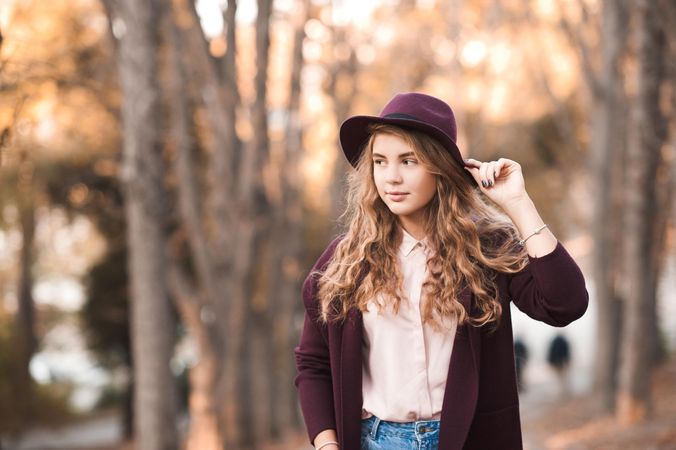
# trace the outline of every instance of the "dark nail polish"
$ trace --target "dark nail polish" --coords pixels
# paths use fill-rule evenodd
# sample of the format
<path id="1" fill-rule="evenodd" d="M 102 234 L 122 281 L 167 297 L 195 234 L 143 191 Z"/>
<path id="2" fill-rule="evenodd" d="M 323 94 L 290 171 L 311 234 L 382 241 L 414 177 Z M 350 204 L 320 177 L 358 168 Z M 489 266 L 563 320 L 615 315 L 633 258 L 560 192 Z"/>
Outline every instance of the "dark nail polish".
<path id="1" fill-rule="evenodd" d="M 487 186 L 487 185 L 486 181 L 482 180 L 482 182 L 481 182 L 483 187 L 486 188 Z"/>
<path id="2" fill-rule="evenodd" d="M 489 180 L 489 186 L 492 187 L 494 183 L 492 180 Z"/>

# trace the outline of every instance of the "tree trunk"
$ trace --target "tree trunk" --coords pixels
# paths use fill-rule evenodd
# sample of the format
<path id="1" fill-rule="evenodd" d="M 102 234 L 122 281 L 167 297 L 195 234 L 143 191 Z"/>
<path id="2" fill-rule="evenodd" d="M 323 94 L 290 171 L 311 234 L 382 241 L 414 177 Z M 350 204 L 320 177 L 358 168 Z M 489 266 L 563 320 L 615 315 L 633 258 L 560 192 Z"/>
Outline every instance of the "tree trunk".
<path id="1" fill-rule="evenodd" d="M 619 346 L 620 303 L 617 295 L 616 278 L 621 269 L 618 265 L 619 257 L 614 251 L 621 223 L 616 202 L 612 195 L 618 183 L 618 173 L 623 156 L 623 142 L 626 138 L 617 131 L 625 129 L 621 113 L 624 109 L 623 79 L 619 67 L 625 48 L 628 13 L 623 2 L 616 0 L 610 0 L 603 3 L 602 20 L 602 68 L 598 85 L 591 85 L 593 95 L 591 167 L 595 186 L 594 210 L 592 221 L 592 235 L 596 246 L 593 257 L 595 290 L 598 308 L 597 323 L 597 355 L 595 373 L 596 391 L 601 393 L 603 405 L 608 410 L 614 409 L 614 395 L 617 384 L 616 374 L 617 370 Z"/>
<path id="2" fill-rule="evenodd" d="M 271 399 L 278 383 L 277 375 L 274 367 L 275 355 L 270 344 L 272 332 L 272 324 L 269 312 L 274 305 L 269 303 L 271 299 L 268 295 L 271 289 L 277 289 L 271 282 L 277 269 L 273 267 L 275 263 L 270 256 L 278 243 L 274 241 L 271 245 L 269 237 L 274 235 L 278 231 L 273 227 L 269 235 L 261 240 L 261 246 L 256 254 L 257 259 L 255 271 L 255 278 L 252 282 L 252 286 L 257 286 L 250 296 L 244 331 L 244 335 L 247 342 L 246 351 L 242 356 L 245 360 L 240 364 L 241 396 L 241 403 L 245 409 L 240 418 L 250 420 L 249 422 L 241 421 L 240 426 L 255 437 L 244 436 L 243 441 L 248 444 L 244 448 L 256 448 L 257 443 L 269 441 L 271 437 L 271 431 L 270 412 L 273 407 Z"/>
<path id="3" fill-rule="evenodd" d="M 628 292 L 624 322 L 624 335 L 620 381 L 617 397 L 617 417 L 623 423 L 630 424 L 644 419 L 651 414 L 652 407 L 650 393 L 653 359 L 651 343 L 651 331 L 658 328 L 655 318 L 656 301 L 657 245 L 658 204 L 657 199 L 658 168 L 661 162 L 661 150 L 666 138 L 666 120 L 660 108 L 660 88 L 665 78 L 665 34 L 661 25 L 659 7 L 652 1 L 643 0 L 638 3 L 638 39 L 639 43 L 638 56 L 639 65 L 634 134 L 629 147 L 627 205 L 627 271 L 626 275 Z"/>
<path id="4" fill-rule="evenodd" d="M 332 44 L 336 47 L 343 45 L 350 49 L 346 61 L 336 60 L 328 70 L 330 76 L 329 83 L 326 90 L 328 97 L 333 99 L 333 107 L 338 128 L 351 112 L 353 102 L 357 89 L 356 79 L 359 65 L 357 60 L 356 51 L 350 44 L 349 35 L 350 31 L 343 25 L 334 25 L 332 29 L 333 39 Z M 334 224 L 330 232 L 331 237 L 341 231 L 341 225 L 336 221 L 346 206 L 346 175 L 351 168 L 340 149 L 340 143 L 336 141 L 336 157 L 330 187 L 330 197 L 331 201 L 329 215 L 330 222 Z"/>
<path id="5" fill-rule="evenodd" d="M 295 369 L 293 350 L 297 344 L 300 330 L 294 327 L 295 309 L 303 303 L 299 301 L 302 282 L 300 268 L 303 249 L 303 212 L 300 162 L 303 146 L 303 125 L 300 119 L 301 72 L 304 65 L 302 53 L 302 44 L 305 37 L 304 26 L 308 19 L 311 1 L 303 0 L 302 8 L 297 17 L 292 64 L 292 69 L 285 146 L 284 170 L 281 176 L 283 197 L 279 206 L 277 215 L 282 223 L 273 228 L 282 230 L 281 239 L 276 240 L 275 274 L 278 278 L 270 284 L 276 297 L 270 296 L 270 301 L 277 305 L 272 314 L 273 331 L 272 336 L 277 380 L 271 380 L 271 385 L 279 385 L 281 389 L 273 389 L 272 406 L 270 413 L 272 438 L 280 438 L 282 430 L 303 428 L 293 384 Z"/>
<path id="6" fill-rule="evenodd" d="M 122 408 L 122 435 L 125 441 L 131 441 L 134 437 L 133 433 L 134 425 L 134 383 L 131 379 L 125 387 Z M 133 366 L 129 365 L 130 369 Z"/>
<path id="7" fill-rule="evenodd" d="M 120 42 L 118 59 L 123 101 L 122 115 L 124 135 L 122 179 L 125 195 L 125 209 L 127 222 L 132 306 L 130 318 L 134 358 L 135 402 L 135 430 L 136 446 L 145 450 L 159 450 L 179 448 L 176 430 L 175 386 L 169 364 L 173 352 L 174 326 L 171 316 L 165 281 L 165 220 L 167 208 L 163 184 L 165 173 L 159 119 L 161 115 L 158 61 L 159 41 L 157 24 L 162 20 L 161 3 L 150 1 L 121 0 L 119 14 L 125 29 Z"/>
<path id="8" fill-rule="evenodd" d="M 208 190 L 204 195 L 207 214 L 201 213 L 196 186 L 186 186 L 187 176 L 179 176 L 179 196 L 193 190 L 192 199 L 183 201 L 181 217 L 188 239 L 197 285 L 194 289 L 204 295 L 202 310 L 219 318 L 212 324 L 217 338 L 219 366 L 213 367 L 215 382 L 211 396 L 216 407 L 224 448 L 237 448 L 245 437 L 241 427 L 243 408 L 241 396 L 240 367 L 247 360 L 241 358 L 247 344 L 244 333 L 251 288 L 249 278 L 254 263 L 256 230 L 262 225 L 258 219 L 261 180 L 260 168 L 265 159 L 267 136 L 260 138 L 243 152 L 235 129 L 236 111 L 239 104 L 239 98 L 235 67 L 236 63 L 235 18 L 237 1 L 229 1 L 224 15 L 227 51 L 221 62 L 209 53 L 209 44 L 204 37 L 193 1 L 176 0 L 176 10 L 182 19 L 176 22 L 185 30 L 187 53 L 193 56 L 192 74 L 200 88 L 200 100 L 204 103 L 210 129 L 208 175 Z M 252 116 L 265 118 L 265 92 L 260 92 Z M 259 120 L 254 126 L 256 131 L 265 130 L 267 125 Z M 265 7 L 259 8 L 259 16 L 265 16 Z M 201 216 L 207 218 L 204 228 L 200 221 Z M 267 50 L 263 56 L 263 63 L 267 65 Z"/>
<path id="9" fill-rule="evenodd" d="M 269 436 L 273 441 L 281 439 L 283 431 L 301 428 L 301 419 L 298 415 L 298 408 L 293 386 L 295 367 L 293 360 L 293 349 L 297 342 L 298 332 L 294 328 L 294 308 L 300 304 L 300 261 L 302 246 L 302 212 L 300 160 L 302 149 L 302 125 L 300 121 L 300 76 L 303 65 L 302 44 L 305 35 L 304 26 L 307 21 L 310 4 L 309 0 L 304 0 L 290 18 L 294 26 L 294 32 L 285 140 L 279 144 L 278 161 L 274 166 L 276 183 L 274 189 L 275 194 L 271 199 L 273 213 L 271 219 L 270 231 L 266 240 L 265 264 L 266 270 L 265 284 L 266 288 L 264 310 L 257 318 L 257 329 L 264 346 L 262 359 L 259 363 L 266 389 L 260 390 L 268 396 L 261 399 L 261 420 L 266 428 L 259 433 L 264 436 Z"/>
<path id="10" fill-rule="evenodd" d="M 263 181 L 263 167 L 268 164 L 269 148 L 267 113 L 267 92 L 268 54 L 270 43 L 270 18 L 272 10 L 272 0 L 259 0 L 256 24 L 256 68 L 255 87 L 256 97 L 251 113 L 254 134 L 250 146 L 242 156 L 236 193 L 238 218 L 233 230 L 235 238 L 230 252 L 233 258 L 232 269 L 228 278 L 227 297 L 224 304 L 228 319 L 223 335 L 226 361 L 222 378 L 219 382 L 226 401 L 224 418 L 227 444 L 233 447 L 244 445 L 253 445 L 254 436 L 250 435 L 250 428 L 240 429 L 241 424 L 251 423 L 251 410 L 245 400 L 241 402 L 236 400 L 242 398 L 240 394 L 243 387 L 248 388 L 249 380 L 239 379 L 243 373 L 237 365 L 246 363 L 246 348 L 248 344 L 245 338 L 245 333 L 250 325 L 250 321 L 247 316 L 254 288 L 253 284 L 256 258 L 262 247 L 264 227 L 268 220 L 266 215 L 268 207 Z"/>
<path id="11" fill-rule="evenodd" d="M 202 308 L 199 300 L 191 290 L 187 282 L 177 267 L 173 266 L 170 272 L 170 284 L 182 319 L 195 343 L 198 350 L 198 363 L 190 369 L 189 378 L 190 387 L 188 405 L 191 425 L 187 437 L 185 446 L 186 450 L 218 450 L 223 449 L 223 438 L 220 428 L 217 399 L 214 395 L 217 377 L 220 369 L 221 361 L 214 349 L 215 334 L 211 328 L 209 320 L 204 320 L 202 316 Z"/>
<path id="12" fill-rule="evenodd" d="M 29 368 L 31 360 L 37 348 L 37 338 L 35 334 L 35 307 L 32 295 L 33 281 L 32 269 L 35 257 L 34 253 L 35 221 L 33 162 L 27 159 L 26 153 L 22 153 L 19 168 L 19 179 L 17 188 L 19 217 L 22 242 L 20 253 L 20 268 L 18 286 L 18 307 L 14 322 L 14 350 L 13 394 L 17 414 L 21 422 L 30 421 L 34 410 L 33 398 L 32 379 Z"/>
<path id="13" fill-rule="evenodd" d="M 660 165 L 661 172 L 658 176 L 662 178 L 657 194 L 658 214 L 656 227 L 657 231 L 656 260 L 659 273 L 652 274 L 656 292 L 660 279 L 661 269 L 665 266 L 667 258 L 672 253 L 667 236 L 670 223 L 673 223 L 674 204 L 673 199 L 676 192 L 676 89 L 672 88 L 676 85 L 676 4 L 669 0 L 658 0 L 661 9 L 660 22 L 665 35 L 665 84 L 672 86 L 670 98 L 664 105 L 671 110 L 666 125 L 669 134 L 667 145 L 662 149 L 664 165 Z M 668 354 L 664 341 L 661 336 L 659 327 L 650 331 L 650 347 L 652 351 L 654 364 L 659 364 L 665 361 Z M 653 312 L 657 317 L 657 307 Z M 656 316 L 654 322 L 659 323 Z"/>
<path id="14" fill-rule="evenodd" d="M 179 31 L 173 22 L 168 22 L 167 32 L 170 38 L 170 63 L 171 83 L 168 94 L 171 99 L 172 134 L 175 152 L 174 166 L 177 182 L 179 212 L 184 228 L 193 262 L 197 266 L 196 274 L 206 293 L 216 293 L 213 270 L 206 238 L 200 218 L 198 185 L 195 176 L 192 154 L 196 146 L 192 135 L 191 104 L 189 97 L 188 82 L 182 55 L 186 54 Z M 211 321 L 202 319 L 202 315 L 207 309 L 179 267 L 179 262 L 175 260 L 171 273 L 171 288 L 180 316 L 197 348 L 198 363 L 190 369 L 189 378 L 190 388 L 188 406 L 191 424 L 186 441 L 186 450 L 217 450 L 223 448 L 223 438 L 220 431 L 217 398 L 214 394 L 221 363 L 215 334 L 211 328 Z"/>

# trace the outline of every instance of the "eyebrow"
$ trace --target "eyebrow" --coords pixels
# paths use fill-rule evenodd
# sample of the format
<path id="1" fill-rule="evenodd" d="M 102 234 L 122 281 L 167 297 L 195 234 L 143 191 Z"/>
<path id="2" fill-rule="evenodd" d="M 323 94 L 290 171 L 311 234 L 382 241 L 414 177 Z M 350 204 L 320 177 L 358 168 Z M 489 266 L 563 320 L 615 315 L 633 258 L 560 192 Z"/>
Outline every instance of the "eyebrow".
<path id="1" fill-rule="evenodd" d="M 415 156 L 415 153 L 413 152 L 406 152 L 408 153 L 403 153 L 397 156 L 400 158 L 408 157 L 411 156 Z M 373 152 L 372 157 L 376 158 L 374 157 L 387 158 L 383 155 L 378 153 L 374 153 Z"/>

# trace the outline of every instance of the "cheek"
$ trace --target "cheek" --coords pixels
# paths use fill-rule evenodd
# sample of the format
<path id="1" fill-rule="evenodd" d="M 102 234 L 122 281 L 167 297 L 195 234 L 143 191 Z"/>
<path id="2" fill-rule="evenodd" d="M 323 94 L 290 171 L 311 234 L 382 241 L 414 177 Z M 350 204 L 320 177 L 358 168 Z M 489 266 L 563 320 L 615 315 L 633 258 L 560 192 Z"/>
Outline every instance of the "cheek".
<path id="1" fill-rule="evenodd" d="M 433 199 L 436 194 L 436 185 L 434 183 L 427 185 L 426 195 L 427 203 Z"/>
<path id="2" fill-rule="evenodd" d="M 378 192 L 382 192 L 383 181 L 383 177 L 379 175 L 378 171 L 374 171 L 373 176 L 373 180 Z"/>
<path id="3" fill-rule="evenodd" d="M 426 172 L 427 173 L 421 174 L 417 177 L 416 184 L 418 191 L 425 197 L 431 198 L 436 192 L 436 181 L 434 176 Z"/>

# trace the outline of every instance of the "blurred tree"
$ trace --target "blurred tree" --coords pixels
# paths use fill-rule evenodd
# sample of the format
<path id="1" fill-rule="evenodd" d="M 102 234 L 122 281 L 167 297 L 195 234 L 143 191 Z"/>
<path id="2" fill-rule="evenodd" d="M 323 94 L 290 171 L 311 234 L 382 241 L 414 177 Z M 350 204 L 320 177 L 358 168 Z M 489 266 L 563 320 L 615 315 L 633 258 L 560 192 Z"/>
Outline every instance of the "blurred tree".
<path id="1" fill-rule="evenodd" d="M 626 98 L 622 65 L 626 52 L 629 17 L 629 4 L 620 0 L 607 0 L 602 3 L 600 19 L 590 15 L 584 2 L 579 2 L 581 23 L 573 25 L 563 10 L 560 23 L 573 44 L 579 51 L 583 74 L 591 95 L 592 111 L 590 115 L 591 140 L 590 145 L 591 166 L 594 185 L 592 228 L 592 238 L 595 245 L 593 256 L 594 284 L 598 307 L 597 320 L 597 357 L 595 361 L 595 391 L 601 393 L 603 406 L 609 411 L 614 409 L 615 394 L 618 384 L 617 379 L 621 330 L 621 304 L 618 284 L 621 272 L 621 256 L 618 252 L 622 248 L 621 191 L 622 170 L 624 166 L 626 134 L 621 132 L 626 129 Z M 584 37 L 590 32 L 598 29 L 600 23 L 600 54 L 592 54 L 591 45 Z M 600 61 L 600 69 L 596 67 L 596 60 Z"/>
<path id="2" fill-rule="evenodd" d="M 296 3 L 297 7 L 287 12 L 285 16 L 278 15 L 275 23 L 290 22 L 285 40 L 277 33 L 276 48 L 288 49 L 289 61 L 285 66 L 288 73 L 288 84 L 277 88 L 285 93 L 286 102 L 275 110 L 283 120 L 277 120 L 270 132 L 276 138 L 270 142 L 270 159 L 263 173 L 265 180 L 265 192 L 269 206 L 268 232 L 262 237 L 258 261 L 255 267 L 257 289 L 253 293 L 251 307 L 253 344 L 248 356 L 253 384 L 253 412 L 257 420 L 251 425 L 255 435 L 278 441 L 288 429 L 302 429 L 296 397 L 292 389 L 294 376 L 293 349 L 297 342 L 296 311 L 300 305 L 297 300 L 301 282 L 300 261 L 304 251 L 303 235 L 302 166 L 303 132 L 306 122 L 302 121 L 301 102 L 301 74 L 305 67 L 303 49 L 308 21 L 317 10 L 309 0 L 301 0 Z"/>
<path id="3" fill-rule="evenodd" d="M 659 0 L 661 14 L 659 19 L 665 36 L 664 61 L 665 79 L 663 84 L 660 88 L 663 101 L 660 105 L 664 117 L 667 133 L 666 142 L 661 151 L 661 162 L 658 169 L 657 192 L 657 211 L 655 229 L 657 242 L 662 243 L 655 248 L 655 258 L 657 270 L 654 281 L 658 283 L 666 265 L 667 257 L 674 252 L 674 243 L 670 237 L 670 232 L 674 227 L 676 208 L 672 200 L 676 191 L 676 89 L 672 89 L 676 84 L 676 9 L 670 0 Z M 668 349 L 660 328 L 650 330 L 649 339 L 649 347 L 655 350 L 652 358 L 656 364 L 663 363 L 668 355 Z M 652 308 L 651 314 L 657 315 L 658 308 Z M 659 323 L 657 316 L 653 321 Z"/>
<path id="4" fill-rule="evenodd" d="M 12 373 L 13 367 L 13 356 L 12 329 L 11 318 L 3 308 L 0 311 L 0 433 L 6 435 L 16 433 L 23 427 L 22 418 L 16 414 L 14 409 L 15 401 L 13 387 L 14 386 Z"/>
<path id="5" fill-rule="evenodd" d="M 133 388 L 131 344 L 129 334 L 129 308 L 126 243 L 123 205 L 119 181 L 115 176 L 116 162 L 104 155 L 90 159 L 77 161 L 67 160 L 51 165 L 47 188 L 51 204 L 61 206 L 71 215 L 83 214 L 91 220 L 106 239 L 106 252 L 102 259 L 90 268 L 85 280 L 86 292 L 86 301 L 81 311 L 83 330 L 88 345 L 101 365 L 111 372 L 124 371 L 129 373 L 129 381 L 124 388 L 121 400 L 123 436 L 127 439 L 133 438 Z"/>
<path id="6" fill-rule="evenodd" d="M 324 87 L 327 95 L 332 101 L 333 112 L 337 127 L 351 114 L 359 88 L 357 81 L 360 66 L 357 57 L 357 44 L 353 38 L 349 23 L 338 23 L 330 22 L 328 27 L 331 38 L 329 56 L 325 62 L 328 75 Z M 333 169 L 330 193 L 331 204 L 329 216 L 334 224 L 329 235 L 335 235 L 342 231 L 340 225 L 336 220 L 345 208 L 346 178 L 345 174 L 349 169 L 349 164 L 338 150 Z M 334 148 L 339 149 L 338 137 L 336 132 Z M 332 5 L 327 11 L 336 6 Z"/>
<path id="7" fill-rule="evenodd" d="M 235 352 L 230 336 L 242 336 L 246 299 L 233 293 L 230 285 L 234 261 L 239 255 L 234 244 L 251 245 L 250 241 L 237 241 L 235 214 L 238 188 L 235 177 L 240 174 L 242 145 L 235 130 L 236 112 L 240 102 L 236 73 L 236 2 L 230 2 L 223 13 L 227 53 L 219 59 L 211 54 L 208 40 L 202 31 L 194 2 L 189 0 L 174 3 L 174 12 L 181 34 L 172 38 L 171 81 L 170 91 L 174 94 L 171 111 L 174 128 L 172 139 L 177 152 L 174 162 L 180 221 L 184 227 L 172 239 L 187 244 L 193 275 L 185 267 L 182 246 L 174 246 L 169 285 L 183 320 L 198 346 L 199 360 L 190 375 L 191 386 L 190 411 L 196 422 L 188 437 L 188 449 L 233 447 L 241 439 L 238 422 L 241 412 L 237 389 L 226 391 L 226 377 L 230 378 L 231 385 L 237 386 L 237 365 L 236 354 L 229 374 L 225 374 L 226 356 Z M 208 161 L 205 165 L 206 177 L 192 164 L 196 141 L 192 139 L 192 108 L 203 101 L 212 139 Z M 198 86 L 194 103 L 179 92 L 189 74 Z M 180 55 L 192 56 L 190 63 L 182 63 Z M 230 314 L 236 314 L 236 322 L 230 323 Z M 202 202 L 202 188 L 207 188 Z M 183 66 L 192 68 L 187 74 Z"/>
<path id="8" fill-rule="evenodd" d="M 660 205 L 664 190 L 668 183 L 670 169 L 663 150 L 668 131 L 668 119 L 661 105 L 662 87 L 667 80 L 666 62 L 669 58 L 669 50 L 666 43 L 668 18 L 674 16 L 675 4 L 646 1 L 636 3 L 637 20 L 638 60 L 637 89 L 633 109 L 633 132 L 630 137 L 627 165 L 627 177 L 626 262 L 626 301 L 624 318 L 620 382 L 618 387 L 617 416 L 621 422 L 629 424 L 642 420 L 652 414 L 651 383 L 655 359 L 655 346 L 659 345 L 656 307 L 657 287 L 662 268 L 660 263 L 665 245 L 665 229 L 659 229 L 668 223 L 660 215 L 669 215 L 671 202 Z"/>
<path id="9" fill-rule="evenodd" d="M 236 190 L 239 194 L 238 210 L 242 213 L 235 227 L 237 234 L 242 240 L 234 244 L 237 251 L 233 266 L 232 301 L 235 307 L 230 309 L 223 382 L 226 398 L 238 398 L 238 406 L 234 411 L 226 410 L 226 421 L 229 416 L 228 412 L 236 412 L 232 417 L 230 430 L 237 430 L 235 442 L 247 449 L 256 445 L 255 422 L 253 415 L 253 369 L 250 354 L 250 345 L 254 340 L 254 325 L 251 307 L 259 287 L 256 282 L 258 264 L 265 260 L 265 245 L 272 211 L 265 185 L 263 168 L 269 164 L 271 145 L 269 135 L 268 110 L 268 70 L 270 63 L 269 53 L 271 37 L 272 0 L 257 0 L 257 13 L 255 25 L 255 71 L 254 86 L 255 98 L 250 110 L 251 124 L 253 132 L 242 157 L 241 173 Z"/>
<path id="10" fill-rule="evenodd" d="M 36 182 L 34 174 L 35 170 L 34 163 L 25 149 L 20 156 L 17 174 L 16 197 L 22 241 L 19 262 L 18 308 L 15 317 L 15 323 L 13 335 L 14 354 L 13 389 L 16 412 L 23 422 L 29 422 L 34 415 L 35 401 L 33 393 L 33 382 L 29 368 L 31 360 L 37 349 L 37 340 L 35 326 L 35 307 L 32 292 L 34 282 L 33 269 L 35 258 L 34 240 L 35 234 L 35 194 Z"/>
<path id="11" fill-rule="evenodd" d="M 250 303 L 255 291 L 256 257 L 263 254 L 264 230 L 269 223 L 269 206 L 264 184 L 264 173 L 270 157 L 267 117 L 267 73 L 272 1 L 259 1 L 255 31 L 254 100 L 248 111 L 253 132 L 246 145 L 241 143 L 235 129 L 238 108 L 242 108 L 236 71 L 236 2 L 229 2 L 224 12 L 226 53 L 220 57 L 213 56 L 210 43 L 201 29 L 194 1 L 175 2 L 175 18 L 184 39 L 173 38 L 171 93 L 188 74 L 198 88 L 197 100 L 173 96 L 172 104 L 173 140 L 177 156 L 175 162 L 178 211 L 184 229 L 176 231 L 173 241 L 187 244 L 192 274 L 182 263 L 181 245 L 174 246 L 170 274 L 170 285 L 184 320 L 199 346 L 200 361 L 190 381 L 197 383 L 191 407 L 212 436 L 205 441 L 211 445 L 222 439 L 227 447 L 254 445 L 254 421 L 252 415 L 250 359 L 247 351 L 251 334 Z M 204 165 L 206 176 L 200 176 L 192 164 L 191 110 L 202 103 L 211 139 L 206 139 L 208 160 Z M 184 54 L 179 44 L 185 45 L 191 58 L 190 73 L 181 68 L 179 55 Z M 212 414 L 216 415 L 222 431 L 215 430 Z M 188 440 L 191 447 L 199 441 L 195 434 Z"/>
<path id="12" fill-rule="evenodd" d="M 129 381 L 125 387 L 121 398 L 123 415 L 122 423 L 124 439 L 131 439 L 133 435 L 133 379 L 131 375 L 133 370 L 129 323 L 128 277 L 126 271 L 127 251 L 123 248 L 117 248 L 108 251 L 105 258 L 93 267 L 88 274 L 87 301 L 84 306 L 82 312 L 88 344 L 104 367 L 113 372 L 123 370 L 129 374 Z"/>
<path id="13" fill-rule="evenodd" d="M 170 107 L 171 132 L 170 139 L 174 149 L 173 168 L 176 178 L 176 191 L 179 213 L 183 226 L 182 233 L 174 236 L 172 250 L 173 263 L 169 277 L 169 286 L 183 323 L 197 346 L 198 361 L 190 370 L 189 376 L 190 390 L 188 404 L 191 422 L 186 441 L 186 449 L 214 450 L 223 448 L 223 437 L 220 425 L 220 407 L 216 387 L 221 364 L 221 350 L 216 325 L 209 315 L 208 293 L 215 289 L 207 239 L 202 228 L 199 194 L 200 187 L 194 160 L 198 143 L 194 136 L 193 111 L 195 107 L 188 82 L 188 62 L 184 60 L 187 53 L 181 32 L 174 21 L 168 21 L 169 63 L 170 80 L 167 89 L 168 96 L 171 100 Z M 190 268 L 185 269 L 184 243 L 187 239 L 192 264 L 198 267 L 196 275 L 206 277 L 198 280 L 205 286 L 200 293 L 192 285 L 186 273 Z M 178 6 L 174 14 L 182 14 Z"/>
<path id="14" fill-rule="evenodd" d="M 166 237 L 169 206 L 164 184 L 166 174 L 163 159 L 159 76 L 160 29 L 156 25 L 166 20 L 165 5 L 161 1 L 138 2 L 131 0 L 122 0 L 107 8 L 112 15 L 110 22 L 122 24 L 125 28 L 120 37 L 117 56 L 123 100 L 122 115 L 124 138 L 121 180 L 123 186 L 129 253 L 129 269 L 132 305 L 130 317 L 134 366 L 135 439 L 138 447 L 150 450 L 179 448 L 176 429 L 176 401 L 175 388 L 169 362 L 173 354 L 174 328 L 165 281 L 166 263 Z"/>
<path id="15" fill-rule="evenodd" d="M 303 42 L 306 36 L 305 25 L 309 18 L 311 4 L 310 0 L 301 0 L 288 19 L 293 27 L 288 98 L 285 114 L 286 120 L 283 137 L 276 142 L 278 150 L 273 161 L 276 172 L 273 183 L 267 187 L 272 209 L 269 233 L 265 242 L 267 258 L 257 268 L 259 273 L 267 273 L 263 300 L 254 304 L 256 332 L 264 340 L 264 351 L 258 368 L 253 368 L 268 388 L 265 397 L 255 403 L 261 405 L 258 409 L 268 425 L 261 433 L 275 440 L 281 438 L 285 430 L 301 428 L 296 398 L 292 389 L 277 388 L 292 387 L 295 370 L 293 349 L 297 343 L 297 335 L 294 328 L 294 312 L 299 303 L 297 299 L 301 288 L 301 278 L 300 261 L 303 249 L 303 218 L 301 157 L 302 153 L 304 124 L 301 119 L 301 74 L 305 65 L 303 57 Z"/>
<path id="16" fill-rule="evenodd" d="M 0 58 L 0 117 L 1 121 L 0 156 L 2 190 L 0 202 L 5 219 L 9 211 L 16 211 L 16 220 L 2 223 L 4 233 L 18 233 L 23 236 L 15 264 L 11 264 L 8 277 L 17 279 L 17 310 L 13 317 L 15 342 L 11 345 L 11 359 L 16 359 L 11 379 L 0 382 L 11 381 L 12 399 L 2 398 L 0 402 L 11 405 L 11 417 L 0 417 L 0 423 L 11 424 L 15 431 L 22 431 L 27 425 L 57 423 L 72 419 L 69 409 L 69 398 L 76 386 L 68 380 L 53 379 L 49 384 L 38 384 L 30 377 L 29 364 L 34 353 L 44 350 L 38 343 L 56 323 L 64 324 L 73 314 L 42 303 L 37 310 L 31 297 L 35 282 L 54 274 L 48 260 L 51 248 L 39 243 L 40 217 L 49 217 L 65 200 L 56 201 L 48 192 L 60 182 L 58 165 L 85 159 L 79 149 L 88 147 L 87 132 L 102 138 L 106 134 L 92 129 L 84 118 L 74 125 L 70 120 L 72 111 L 77 110 L 99 119 L 110 111 L 108 102 L 111 97 L 105 91 L 88 99 L 86 94 L 105 85 L 105 57 L 88 21 L 91 9 L 86 5 L 74 9 L 60 2 L 54 2 L 39 11 L 51 20 L 42 24 L 39 34 L 35 32 L 37 7 L 31 2 L 11 2 L 3 12 L 3 39 Z M 66 191 L 65 197 L 79 198 L 83 189 L 76 189 L 78 196 Z M 59 275 L 73 275 L 68 265 Z M 83 101 L 88 106 L 80 109 L 75 105 Z M 77 133 L 69 134 L 69 125 L 77 129 Z M 103 114 L 90 114 L 99 108 L 103 109 Z"/>
<path id="17" fill-rule="evenodd" d="M 589 12 L 584 1 L 579 3 L 582 28 L 575 29 L 564 14 L 561 20 L 563 28 L 580 52 L 583 72 L 592 95 L 591 133 L 592 164 L 596 191 L 592 219 L 596 300 L 599 306 L 598 319 L 598 355 L 596 359 L 595 386 L 607 411 L 615 410 L 623 421 L 637 420 L 645 416 L 650 408 L 649 389 L 652 370 L 662 351 L 657 316 L 657 285 L 668 249 L 665 238 L 672 207 L 667 199 L 674 188 L 674 169 L 669 167 L 670 155 L 664 148 L 669 123 L 674 118 L 663 108 L 660 93 L 668 82 L 665 64 L 673 53 L 673 47 L 666 44 L 671 40 L 662 35 L 676 23 L 672 6 L 658 2 L 630 3 L 609 0 L 602 3 L 600 20 Z M 636 93 L 631 97 L 625 91 L 626 77 L 635 57 L 638 69 Z M 602 53 L 593 55 L 590 44 L 582 38 L 598 27 L 600 21 Z M 634 56 L 629 50 L 629 25 L 634 14 L 637 18 L 638 53 Z M 654 20 L 645 20 L 646 14 L 653 14 Z M 600 69 L 595 67 L 600 59 Z M 649 9 L 660 10 L 657 14 Z"/>

